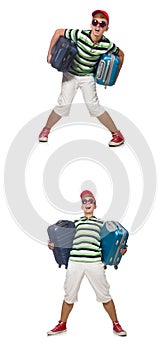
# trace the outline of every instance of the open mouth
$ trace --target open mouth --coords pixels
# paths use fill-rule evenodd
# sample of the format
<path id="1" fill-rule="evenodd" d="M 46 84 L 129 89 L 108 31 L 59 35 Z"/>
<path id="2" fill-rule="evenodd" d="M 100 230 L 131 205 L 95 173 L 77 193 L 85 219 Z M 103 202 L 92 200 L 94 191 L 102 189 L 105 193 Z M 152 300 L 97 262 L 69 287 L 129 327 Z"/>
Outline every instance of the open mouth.
<path id="1" fill-rule="evenodd" d="M 91 206 L 86 206 L 85 208 L 86 210 L 90 210 L 91 208 Z"/>

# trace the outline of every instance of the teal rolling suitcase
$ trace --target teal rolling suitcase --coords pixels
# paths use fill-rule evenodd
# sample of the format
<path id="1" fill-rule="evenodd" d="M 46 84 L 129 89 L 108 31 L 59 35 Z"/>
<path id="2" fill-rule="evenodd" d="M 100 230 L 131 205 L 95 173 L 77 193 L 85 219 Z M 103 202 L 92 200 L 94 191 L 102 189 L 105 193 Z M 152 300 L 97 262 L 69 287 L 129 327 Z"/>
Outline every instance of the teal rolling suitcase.
<path id="1" fill-rule="evenodd" d="M 108 221 L 106 222 L 105 222 L 102 228 L 100 233 L 101 237 L 102 257 L 102 260 L 105 265 L 114 265 L 115 269 L 117 269 L 122 257 L 122 254 L 120 253 L 120 249 L 126 247 L 126 245 L 129 235 L 128 231 L 118 222 L 116 221 Z"/>

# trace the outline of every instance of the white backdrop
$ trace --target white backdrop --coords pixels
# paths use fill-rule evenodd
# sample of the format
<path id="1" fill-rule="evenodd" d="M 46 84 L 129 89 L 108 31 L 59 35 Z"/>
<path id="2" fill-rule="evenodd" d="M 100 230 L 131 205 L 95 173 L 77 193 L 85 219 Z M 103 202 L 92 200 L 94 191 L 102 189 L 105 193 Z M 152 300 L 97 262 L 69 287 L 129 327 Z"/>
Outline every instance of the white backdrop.
<path id="1" fill-rule="evenodd" d="M 160 268 L 160 233 L 158 228 L 159 210 L 159 183 L 155 202 L 152 210 L 144 225 L 136 234 L 130 236 L 128 252 L 119 267 L 118 271 L 108 268 L 107 277 L 111 287 L 111 292 L 117 308 L 119 320 L 128 333 L 128 337 L 123 339 L 118 338 L 113 335 L 110 321 L 100 304 L 96 303 L 94 294 L 86 280 L 83 281 L 79 296 L 79 301 L 75 306 L 68 323 L 68 334 L 48 338 L 45 333 L 56 324 L 60 316 L 60 310 L 63 297 L 64 268 L 58 269 L 52 254 L 45 245 L 39 243 L 25 234 L 11 214 L 7 204 L 3 187 L 3 172 L 8 151 L 13 140 L 18 132 L 32 119 L 55 105 L 60 88 L 61 74 L 51 68 L 46 62 L 47 51 L 51 37 L 56 28 L 68 27 L 89 29 L 92 11 L 97 8 L 105 9 L 110 14 L 110 27 L 107 36 L 125 52 L 125 62 L 116 86 L 106 90 L 98 86 L 98 93 L 102 104 L 120 112 L 131 120 L 143 134 L 150 147 L 156 164 L 158 180 L 160 173 L 159 120 L 160 116 L 160 89 L 159 84 L 160 78 L 159 55 L 160 51 L 158 34 L 160 21 L 158 1 L 107 1 L 77 2 L 61 0 L 62 2 L 29 0 L 25 2 L 10 0 L 3 4 L 1 11 L 1 72 L 0 76 L 1 90 L 1 199 L 1 290 L 1 342 L 4 350 L 13 347 L 26 349 L 30 348 L 51 349 L 55 346 L 80 349 L 89 347 L 96 349 L 102 344 L 116 348 L 132 349 L 153 346 L 153 342 L 159 340 L 160 304 L 160 288 L 159 284 Z M 47 160 L 44 150 L 36 150 L 31 157 L 26 170 L 26 189 L 36 211 L 49 222 L 54 222 L 63 214 L 55 209 L 43 198 L 39 170 L 41 175 L 43 162 Z M 140 194 L 143 186 L 136 161 L 127 148 L 126 158 L 116 149 L 117 154 L 127 166 L 131 192 L 129 207 L 124 219 L 124 224 L 129 225 L 140 199 Z M 78 181 L 84 180 L 83 174 L 74 181 L 68 168 L 62 173 L 60 184 L 64 197 L 72 201 L 77 201 L 80 189 Z M 95 174 L 94 179 L 98 188 L 100 206 L 106 196 L 112 196 L 109 177 L 106 179 L 102 169 L 92 163 L 88 175 Z M 48 148 L 50 153 L 59 145 L 60 140 L 57 134 L 58 139 L 51 138 Z M 74 139 L 72 127 L 68 135 L 62 134 L 62 143 Z M 80 91 L 73 102 L 83 102 Z M 76 162 L 72 170 L 76 177 L 79 166 Z M 105 180 L 109 191 L 101 190 Z M 96 215 L 101 216 L 102 212 L 99 205 Z M 102 130 L 96 137 L 106 137 Z M 83 170 L 86 164 L 82 162 L 81 166 Z M 35 130 L 36 137 L 40 130 Z"/>

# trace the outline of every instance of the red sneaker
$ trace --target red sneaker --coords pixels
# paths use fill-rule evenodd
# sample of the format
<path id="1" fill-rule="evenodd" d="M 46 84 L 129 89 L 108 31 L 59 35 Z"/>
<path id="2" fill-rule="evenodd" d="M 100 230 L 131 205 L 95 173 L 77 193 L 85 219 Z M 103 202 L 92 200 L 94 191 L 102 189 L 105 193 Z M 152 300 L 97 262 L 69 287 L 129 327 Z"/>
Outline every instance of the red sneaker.
<path id="1" fill-rule="evenodd" d="M 45 127 L 44 127 L 39 135 L 39 142 L 47 142 L 48 140 L 48 136 L 50 132 L 50 129 Z"/>
<path id="2" fill-rule="evenodd" d="M 124 143 L 125 140 L 123 136 L 119 130 L 117 131 L 112 133 L 112 138 L 110 142 L 109 141 L 109 146 L 114 147 L 119 146 Z"/>
<path id="3" fill-rule="evenodd" d="M 121 336 L 126 336 L 127 335 L 126 331 L 122 329 L 121 324 L 120 326 L 119 322 L 114 322 L 113 325 L 113 332 L 118 335 Z"/>
<path id="4" fill-rule="evenodd" d="M 56 325 L 56 327 L 51 330 L 47 332 L 47 335 L 53 335 L 64 332 L 67 330 L 66 326 L 66 322 L 59 321 L 58 325 Z"/>

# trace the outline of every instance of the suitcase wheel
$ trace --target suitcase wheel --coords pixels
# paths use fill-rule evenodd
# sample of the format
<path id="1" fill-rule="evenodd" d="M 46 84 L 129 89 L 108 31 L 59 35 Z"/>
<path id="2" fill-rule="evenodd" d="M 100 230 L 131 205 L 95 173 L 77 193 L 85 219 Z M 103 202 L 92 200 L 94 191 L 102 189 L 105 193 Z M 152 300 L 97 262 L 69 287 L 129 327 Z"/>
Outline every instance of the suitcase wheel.
<path id="1" fill-rule="evenodd" d="M 118 265 L 114 265 L 114 267 L 117 271 L 118 268 Z"/>

